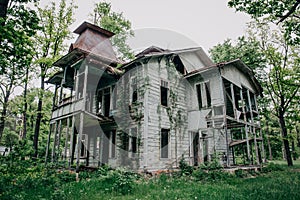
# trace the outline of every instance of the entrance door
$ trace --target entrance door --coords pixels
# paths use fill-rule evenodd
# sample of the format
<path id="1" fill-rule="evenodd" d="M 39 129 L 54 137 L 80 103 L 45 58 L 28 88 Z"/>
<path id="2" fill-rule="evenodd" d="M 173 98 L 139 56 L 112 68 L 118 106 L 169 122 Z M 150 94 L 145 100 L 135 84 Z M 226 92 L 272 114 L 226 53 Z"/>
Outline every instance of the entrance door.
<path id="1" fill-rule="evenodd" d="M 102 150 L 102 165 L 104 164 L 108 164 L 109 154 L 109 146 L 110 136 L 110 132 L 104 132 L 102 144 L 103 144 L 102 147 L 103 147 Z"/>
<path id="2" fill-rule="evenodd" d="M 193 132 L 192 135 L 193 140 L 192 144 L 193 154 L 193 160 L 194 166 L 198 166 L 199 164 L 199 133 L 197 132 Z"/>

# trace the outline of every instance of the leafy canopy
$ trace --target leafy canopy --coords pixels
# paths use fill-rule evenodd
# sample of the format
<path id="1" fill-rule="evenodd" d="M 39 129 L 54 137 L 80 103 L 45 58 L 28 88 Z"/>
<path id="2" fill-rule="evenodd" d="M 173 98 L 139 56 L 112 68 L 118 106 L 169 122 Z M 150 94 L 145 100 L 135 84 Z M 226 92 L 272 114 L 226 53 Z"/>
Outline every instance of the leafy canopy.
<path id="1" fill-rule="evenodd" d="M 230 0 L 228 3 L 229 6 L 234 8 L 238 11 L 248 13 L 251 17 L 256 19 L 263 18 L 282 26 L 284 29 L 284 37 L 291 43 L 300 44 L 300 0 L 287 0 L 283 1 L 275 0 Z"/>
<path id="2" fill-rule="evenodd" d="M 134 35 L 132 30 L 131 29 L 131 22 L 124 18 L 123 13 L 119 13 L 112 11 L 111 6 L 111 4 L 106 2 L 100 2 L 95 4 L 94 15 L 94 23 L 98 25 L 103 28 L 115 33 L 115 36 L 111 39 L 114 47 L 115 45 L 118 56 L 122 59 L 130 59 L 134 58 L 134 56 L 129 46 L 126 42 L 127 38 L 128 38 Z"/>

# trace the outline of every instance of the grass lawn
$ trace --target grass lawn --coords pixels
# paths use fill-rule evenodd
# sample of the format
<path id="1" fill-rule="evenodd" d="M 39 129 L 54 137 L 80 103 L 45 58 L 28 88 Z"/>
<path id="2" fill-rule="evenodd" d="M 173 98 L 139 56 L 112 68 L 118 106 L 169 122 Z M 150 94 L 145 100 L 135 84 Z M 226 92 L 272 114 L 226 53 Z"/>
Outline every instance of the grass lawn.
<path id="1" fill-rule="evenodd" d="M 164 176 L 148 179 L 138 179 L 133 186 L 131 194 L 122 195 L 116 192 L 112 192 L 96 179 L 92 179 L 88 181 L 82 181 L 78 183 L 71 183 L 63 188 L 66 199 L 149 199 L 203 199 L 207 200 L 214 199 L 241 199 L 245 200 L 249 199 L 253 200 L 260 199 L 272 200 L 279 199 L 287 200 L 291 199 L 300 200 L 300 161 L 298 161 L 295 167 L 288 169 L 286 168 L 282 171 L 277 171 L 265 173 L 262 173 L 256 176 L 249 176 L 244 178 L 240 178 L 233 176 L 228 176 L 216 178 L 216 180 L 211 179 L 205 181 L 197 180 L 192 176 L 179 177 L 175 178 Z M 277 163 L 284 164 L 279 162 L 274 162 Z"/>
<path id="2" fill-rule="evenodd" d="M 22 199 L 26 200 L 45 199 L 89 200 L 100 199 L 138 199 L 142 200 L 147 199 L 203 199 L 207 200 L 214 199 L 228 199 L 255 200 L 260 199 L 273 200 L 282 199 L 287 200 L 300 200 L 300 160 L 294 162 L 294 167 L 287 167 L 285 162 L 281 161 L 275 161 L 270 164 L 259 173 L 239 171 L 235 174 L 229 174 L 218 170 L 206 172 L 200 169 L 194 170 L 192 174 L 187 176 L 178 174 L 171 176 L 163 174 L 156 177 L 142 177 L 136 174 L 121 169 L 117 170 L 101 169 L 93 173 L 87 172 L 80 172 L 81 181 L 75 182 L 75 174 L 68 171 L 59 171 L 55 168 L 46 168 L 42 166 L 32 167 L 21 167 L 18 171 L 14 168 L 0 168 L 0 199 Z"/>

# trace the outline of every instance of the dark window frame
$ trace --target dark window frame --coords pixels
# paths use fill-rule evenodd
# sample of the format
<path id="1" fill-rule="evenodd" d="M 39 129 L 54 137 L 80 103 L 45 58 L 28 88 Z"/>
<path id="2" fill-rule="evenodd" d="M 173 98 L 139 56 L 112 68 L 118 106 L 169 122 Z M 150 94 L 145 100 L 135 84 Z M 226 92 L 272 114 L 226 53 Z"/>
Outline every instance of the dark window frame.
<path id="1" fill-rule="evenodd" d="M 160 94 L 160 102 L 162 106 L 168 107 L 169 101 L 169 82 L 162 80 L 161 79 Z"/>

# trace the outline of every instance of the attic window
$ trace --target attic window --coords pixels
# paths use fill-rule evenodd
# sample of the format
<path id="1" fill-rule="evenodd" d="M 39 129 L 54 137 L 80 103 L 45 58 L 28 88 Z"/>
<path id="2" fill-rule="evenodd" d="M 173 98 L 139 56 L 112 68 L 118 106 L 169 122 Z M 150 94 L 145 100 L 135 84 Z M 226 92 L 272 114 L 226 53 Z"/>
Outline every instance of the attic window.
<path id="1" fill-rule="evenodd" d="M 167 108 L 168 104 L 168 89 L 169 91 L 168 86 L 168 82 L 163 80 L 161 80 L 161 85 L 160 89 L 161 93 L 161 105 L 166 106 Z"/>
<path id="2" fill-rule="evenodd" d="M 176 70 L 182 74 L 186 74 L 186 71 L 183 64 L 180 59 L 179 56 L 175 56 L 173 59 L 174 65 L 175 63 Z"/>

